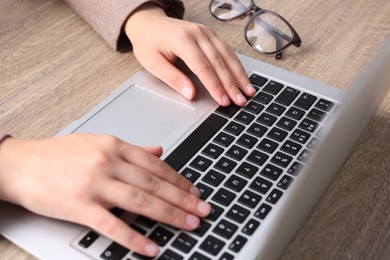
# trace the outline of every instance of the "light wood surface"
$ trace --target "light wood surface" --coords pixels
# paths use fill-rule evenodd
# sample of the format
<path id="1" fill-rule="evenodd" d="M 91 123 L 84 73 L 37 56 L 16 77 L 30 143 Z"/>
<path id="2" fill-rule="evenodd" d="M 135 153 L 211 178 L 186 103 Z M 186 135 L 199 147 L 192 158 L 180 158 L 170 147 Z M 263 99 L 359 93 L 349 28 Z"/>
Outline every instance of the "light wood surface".
<path id="1" fill-rule="evenodd" d="M 0 5 L 0 128 L 19 138 L 39 138 L 52 136 L 69 123 L 82 115 L 104 98 L 113 89 L 133 73 L 140 68 L 132 53 L 116 53 L 79 17 L 62 0 L 1 0 Z M 283 259 L 388 259 L 390 253 L 390 95 L 388 95 L 377 114 L 343 166 L 283 255 Z M 259 54 L 249 47 L 243 37 L 243 28 L 248 18 L 227 22 L 216 21 L 208 12 L 208 1 L 197 1 L 185 0 L 187 11 L 184 19 L 205 24 L 214 29 L 226 39 L 236 51 L 339 88 L 347 89 L 390 31 L 390 1 L 386 0 L 294 0 L 276 0 L 255 1 L 260 7 L 278 12 L 292 23 L 304 42 L 300 48 L 290 47 L 281 61 Z M 15 245 L 0 237 L 0 259 L 35 259 Z"/>

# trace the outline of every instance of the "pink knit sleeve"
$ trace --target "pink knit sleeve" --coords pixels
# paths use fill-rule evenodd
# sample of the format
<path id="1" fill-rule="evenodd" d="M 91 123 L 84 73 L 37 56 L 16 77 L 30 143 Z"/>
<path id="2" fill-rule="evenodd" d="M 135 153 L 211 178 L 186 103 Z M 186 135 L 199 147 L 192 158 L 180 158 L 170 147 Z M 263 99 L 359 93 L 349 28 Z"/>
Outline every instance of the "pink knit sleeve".
<path id="1" fill-rule="evenodd" d="M 147 2 L 155 2 L 161 6 L 169 16 L 182 19 L 184 12 L 184 6 L 182 2 L 177 0 L 157 0 L 153 1 L 147 0 L 84 0 L 66 0 L 69 4 L 82 18 L 86 20 L 95 31 L 115 50 L 120 51 L 131 49 L 131 44 L 123 30 L 124 23 L 130 14 L 141 5 Z"/>

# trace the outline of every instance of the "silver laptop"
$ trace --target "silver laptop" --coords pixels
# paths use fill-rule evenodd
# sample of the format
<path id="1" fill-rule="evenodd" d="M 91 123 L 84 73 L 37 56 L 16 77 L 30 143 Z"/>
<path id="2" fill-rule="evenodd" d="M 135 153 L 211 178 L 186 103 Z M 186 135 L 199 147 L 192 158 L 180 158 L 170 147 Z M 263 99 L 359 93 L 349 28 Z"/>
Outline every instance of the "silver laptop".
<path id="1" fill-rule="evenodd" d="M 158 259 L 275 259 L 280 256 L 340 167 L 376 110 L 390 85 L 388 71 L 390 67 L 390 38 L 388 38 L 377 54 L 351 87 L 349 93 L 292 73 L 245 56 L 239 55 L 251 81 L 257 89 L 256 95 L 242 108 L 232 106 L 227 108 L 218 107 L 195 77 L 191 76 L 198 86 L 196 101 L 188 101 L 144 70 L 139 71 L 113 91 L 109 97 L 85 115 L 62 130 L 59 135 L 80 132 L 111 134 L 129 142 L 140 145 L 162 145 L 164 149 L 163 159 L 184 176 L 197 185 L 202 192 L 202 198 L 212 204 L 212 214 L 201 221 L 199 229 L 190 232 L 176 229 L 145 217 L 132 214 L 116 208 L 112 212 L 139 231 L 157 242 L 161 247 Z M 2 235 L 40 259 L 147 259 L 117 244 L 89 228 L 35 215 L 17 206 L 0 202 L 0 231 Z"/>

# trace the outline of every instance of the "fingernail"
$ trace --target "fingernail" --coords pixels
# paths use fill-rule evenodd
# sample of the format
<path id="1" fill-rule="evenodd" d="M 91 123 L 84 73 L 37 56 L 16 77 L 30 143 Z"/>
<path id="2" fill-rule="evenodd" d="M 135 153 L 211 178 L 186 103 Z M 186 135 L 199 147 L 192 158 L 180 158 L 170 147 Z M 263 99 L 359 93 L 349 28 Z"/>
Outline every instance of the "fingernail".
<path id="1" fill-rule="evenodd" d="M 192 90 L 189 86 L 185 85 L 184 87 L 183 85 L 181 92 L 184 97 L 188 99 L 192 99 L 192 94 L 193 96 Z"/>
<path id="2" fill-rule="evenodd" d="M 197 197 L 200 197 L 201 193 L 199 189 L 200 188 L 195 187 L 197 186 L 193 186 L 191 187 L 189 192 L 193 195 Z"/>
<path id="3" fill-rule="evenodd" d="M 245 102 L 248 100 L 241 94 L 243 93 L 238 93 L 236 96 L 237 100 L 240 102 Z"/>
<path id="4" fill-rule="evenodd" d="M 255 94 L 256 90 L 253 86 L 253 85 L 249 83 L 246 87 L 247 91 L 253 94 L 254 92 Z"/>
<path id="5" fill-rule="evenodd" d="M 150 256 L 154 256 L 158 254 L 159 248 L 154 244 L 148 244 L 144 247 L 146 248 L 144 249 L 146 254 Z"/>
<path id="6" fill-rule="evenodd" d="M 195 228 L 199 226 L 200 221 L 199 218 L 193 215 L 187 215 L 186 218 L 186 222 L 191 228 Z"/>
<path id="7" fill-rule="evenodd" d="M 222 96 L 222 103 L 224 106 L 228 106 L 230 103 L 230 102 L 229 98 L 226 94 Z"/>
<path id="8" fill-rule="evenodd" d="M 208 215 L 210 213 L 211 207 L 209 204 L 203 201 L 200 201 L 197 206 L 197 210 L 203 215 Z"/>

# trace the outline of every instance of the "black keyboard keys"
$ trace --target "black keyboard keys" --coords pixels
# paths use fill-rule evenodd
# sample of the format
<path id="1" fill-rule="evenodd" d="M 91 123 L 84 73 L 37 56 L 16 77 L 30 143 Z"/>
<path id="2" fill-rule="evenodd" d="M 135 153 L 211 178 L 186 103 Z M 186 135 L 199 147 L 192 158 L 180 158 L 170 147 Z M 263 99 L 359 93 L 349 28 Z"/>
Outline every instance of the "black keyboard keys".
<path id="1" fill-rule="evenodd" d="M 279 95 L 276 99 L 275 101 L 286 106 L 289 106 L 295 99 L 298 95 L 299 95 L 300 91 L 290 87 L 286 87 Z"/>
<path id="2" fill-rule="evenodd" d="M 178 249 L 184 253 L 187 253 L 196 245 L 197 241 L 197 240 L 190 236 L 184 233 L 181 233 L 174 241 L 172 244 L 172 246 Z"/>
<path id="3" fill-rule="evenodd" d="M 223 241 L 211 235 L 210 234 L 200 246 L 201 249 L 207 252 L 212 255 L 216 256 L 224 246 L 226 244 Z M 204 258 L 200 258 L 198 259 L 202 259 Z"/>
<path id="4" fill-rule="evenodd" d="M 316 100 L 317 99 L 316 97 L 312 95 L 307 93 L 303 93 L 297 100 L 294 104 L 294 106 L 296 106 L 305 110 L 308 110 Z"/>

